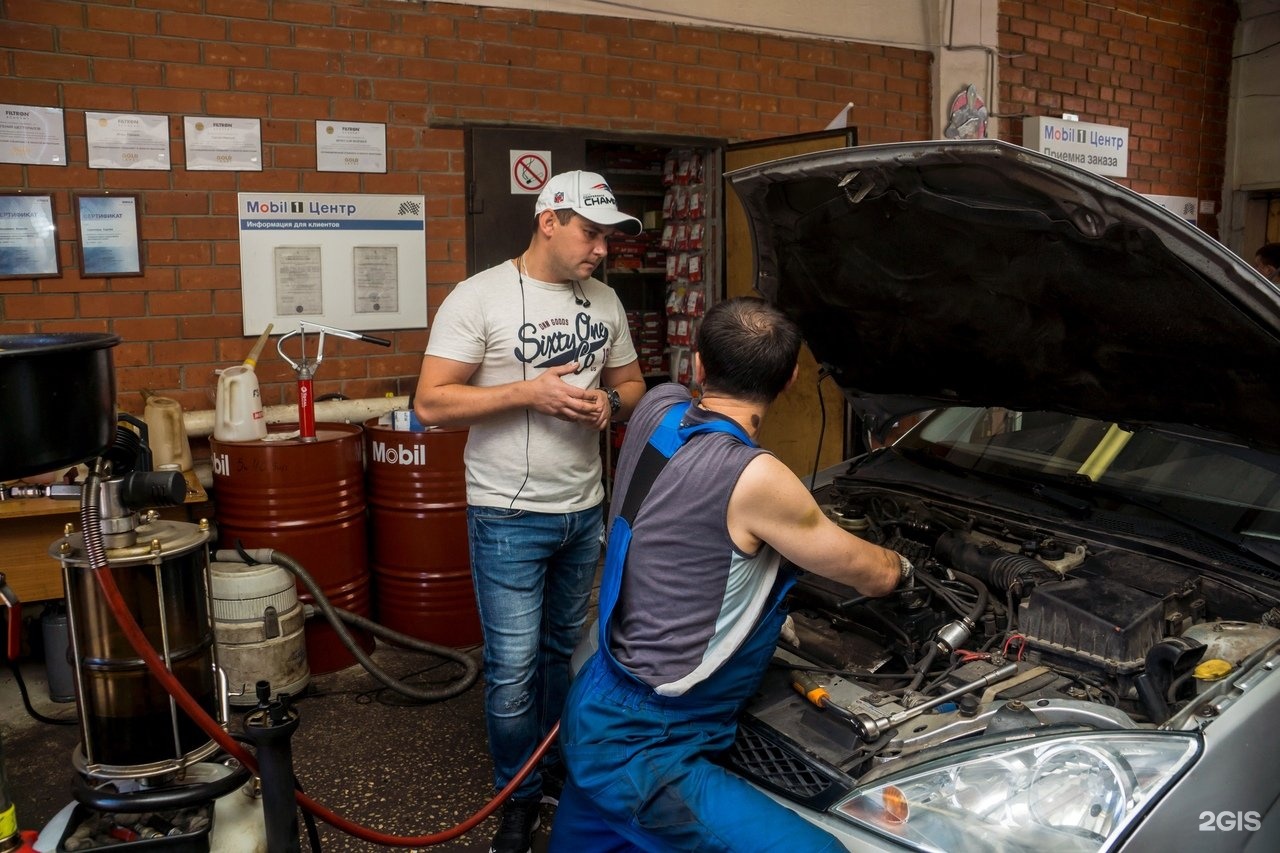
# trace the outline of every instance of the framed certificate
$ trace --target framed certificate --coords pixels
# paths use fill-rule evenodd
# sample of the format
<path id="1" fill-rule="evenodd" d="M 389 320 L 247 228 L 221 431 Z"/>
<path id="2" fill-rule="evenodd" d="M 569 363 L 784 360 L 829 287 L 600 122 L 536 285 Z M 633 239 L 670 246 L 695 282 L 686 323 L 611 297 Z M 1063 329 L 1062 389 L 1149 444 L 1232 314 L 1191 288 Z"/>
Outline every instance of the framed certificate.
<path id="1" fill-rule="evenodd" d="M 111 193 L 107 194 L 78 194 L 75 198 L 81 277 L 118 277 L 141 276 L 143 272 L 140 232 L 140 212 L 139 195 L 132 193 Z"/>
<path id="2" fill-rule="evenodd" d="M 0 279 L 55 277 L 61 274 L 58 254 L 56 223 L 52 195 L 0 193 Z"/>

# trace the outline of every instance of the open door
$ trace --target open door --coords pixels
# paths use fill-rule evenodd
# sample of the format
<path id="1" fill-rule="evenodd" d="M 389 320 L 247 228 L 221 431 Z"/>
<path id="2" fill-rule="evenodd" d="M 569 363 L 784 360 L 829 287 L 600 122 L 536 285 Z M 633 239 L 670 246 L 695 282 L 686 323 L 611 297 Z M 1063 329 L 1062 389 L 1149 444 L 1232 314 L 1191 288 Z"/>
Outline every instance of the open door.
<path id="1" fill-rule="evenodd" d="M 843 395 L 832 381 L 819 385 L 817 363 L 807 347 L 802 348 L 798 379 L 773 405 L 760 433 L 759 444 L 773 453 L 801 478 L 808 478 L 816 471 L 839 462 L 845 455 L 846 406 Z M 805 153 L 856 145 L 856 128 L 841 129 L 727 146 L 725 150 L 725 172 L 748 166 Z M 745 215 L 738 199 L 727 183 L 724 189 L 726 298 L 754 294 L 754 251 Z"/>

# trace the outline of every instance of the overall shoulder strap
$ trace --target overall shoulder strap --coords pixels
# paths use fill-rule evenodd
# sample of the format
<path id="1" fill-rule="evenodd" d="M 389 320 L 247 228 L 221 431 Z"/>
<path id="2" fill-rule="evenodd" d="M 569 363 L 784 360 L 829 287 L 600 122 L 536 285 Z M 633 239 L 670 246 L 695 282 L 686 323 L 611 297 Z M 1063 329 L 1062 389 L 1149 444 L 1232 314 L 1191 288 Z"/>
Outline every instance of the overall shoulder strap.
<path id="1" fill-rule="evenodd" d="M 642 450 L 618 515 L 631 524 L 661 471 L 680 448 L 696 435 L 714 432 L 721 432 L 733 435 L 745 444 L 754 448 L 755 444 L 738 424 L 726 418 L 717 418 L 704 422 L 686 423 L 686 416 L 692 403 L 682 403 L 674 406 L 668 411 Z"/>
<path id="2" fill-rule="evenodd" d="M 756 446 L 738 424 L 726 418 L 717 418 L 704 422 L 686 423 L 686 416 L 692 403 L 681 403 L 672 407 L 664 416 L 641 452 L 618 514 L 611 523 L 599 598 L 599 643 L 601 651 L 611 659 L 608 649 L 608 627 L 620 590 L 630 544 L 632 524 L 658 477 L 676 452 L 695 436 L 713 432 L 721 432 L 733 435 L 749 446 Z"/>

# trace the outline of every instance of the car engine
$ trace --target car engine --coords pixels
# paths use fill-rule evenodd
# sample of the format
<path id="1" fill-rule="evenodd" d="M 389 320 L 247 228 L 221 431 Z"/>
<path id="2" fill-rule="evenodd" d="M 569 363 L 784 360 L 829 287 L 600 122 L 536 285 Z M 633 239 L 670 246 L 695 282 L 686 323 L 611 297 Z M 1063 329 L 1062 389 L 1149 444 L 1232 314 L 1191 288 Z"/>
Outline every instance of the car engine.
<path id="1" fill-rule="evenodd" d="M 1280 637 L 1280 608 L 1220 574 L 1197 571 L 1192 560 L 1148 556 L 1100 536 L 1048 530 L 1031 523 L 995 518 L 840 479 L 816 494 L 826 514 L 846 530 L 907 556 L 917 568 L 912 583 L 880 599 L 867 598 L 838 583 L 804 573 L 790 595 L 791 617 L 755 701 L 748 708 L 730 764 L 804 802 L 808 784 L 818 806 L 825 780 L 802 778 L 821 770 L 863 783 L 947 745 L 1053 726 L 1080 730 L 1127 729 L 1159 726 L 1258 650 Z M 782 756 L 798 749 L 815 762 L 798 775 Z"/>

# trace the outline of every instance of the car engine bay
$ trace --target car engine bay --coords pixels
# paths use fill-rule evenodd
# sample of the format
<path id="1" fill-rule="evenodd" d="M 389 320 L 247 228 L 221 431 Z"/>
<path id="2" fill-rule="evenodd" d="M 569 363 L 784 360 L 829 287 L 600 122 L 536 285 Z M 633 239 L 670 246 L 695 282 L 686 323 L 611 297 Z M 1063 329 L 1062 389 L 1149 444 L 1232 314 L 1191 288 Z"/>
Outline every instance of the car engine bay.
<path id="1" fill-rule="evenodd" d="M 1280 638 L 1278 603 L 1218 572 L 1197 571 L 1192 560 L 1148 556 L 1106 537 L 1059 531 L 923 499 L 842 476 L 815 493 L 825 513 L 844 529 L 909 557 L 916 569 L 911 583 L 880 599 L 868 598 L 839 583 L 804 572 L 790 594 L 790 619 L 756 699 L 748 706 L 729 764 L 757 781 L 802 802 L 820 807 L 852 783 L 863 783 L 977 738 L 1006 737 L 1046 728 L 1085 731 L 1149 728 L 1164 724 L 1237 668 L 1245 658 Z M 791 758 L 798 751 L 807 757 L 803 768 Z"/>

